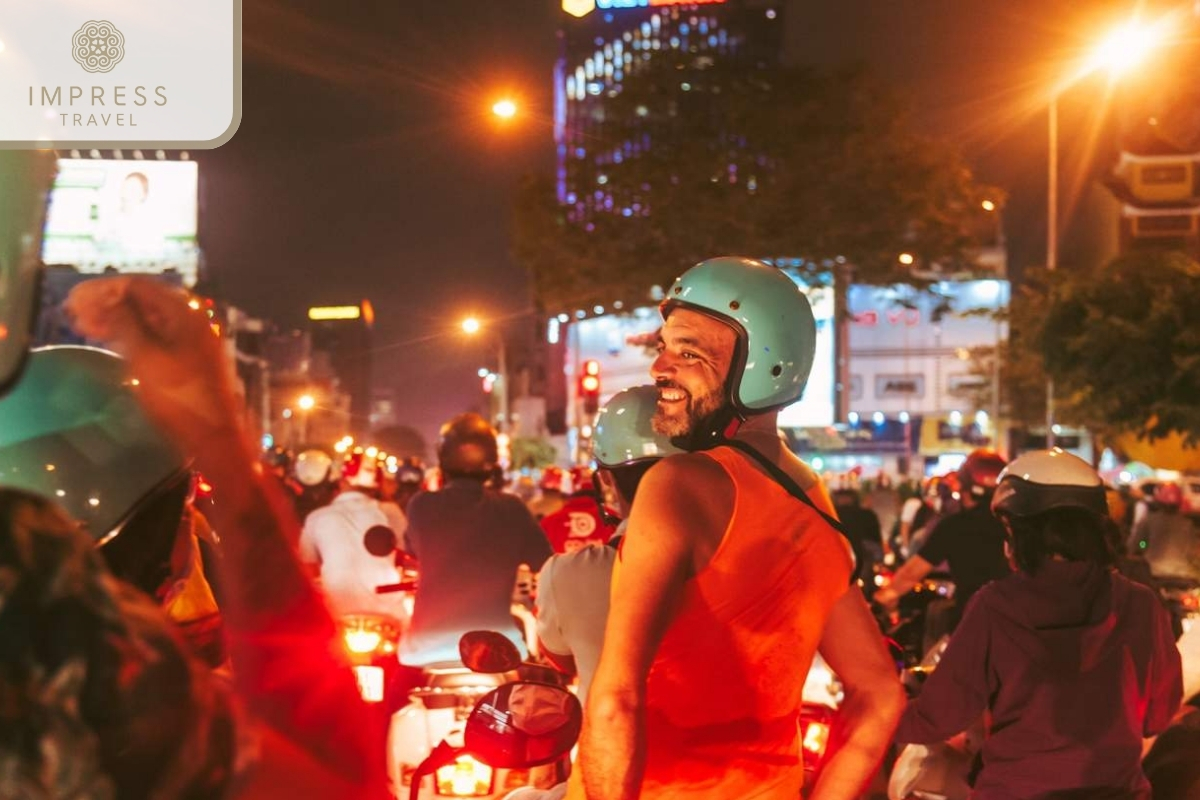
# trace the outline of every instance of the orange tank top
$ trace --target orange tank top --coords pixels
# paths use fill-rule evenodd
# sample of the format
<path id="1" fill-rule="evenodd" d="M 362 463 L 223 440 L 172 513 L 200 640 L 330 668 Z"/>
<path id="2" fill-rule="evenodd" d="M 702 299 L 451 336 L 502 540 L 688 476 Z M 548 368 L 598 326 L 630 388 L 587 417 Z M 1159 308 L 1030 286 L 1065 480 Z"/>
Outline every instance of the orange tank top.
<path id="1" fill-rule="evenodd" d="M 668 627 L 649 673 L 647 691 L 647 761 L 641 799 L 742 798 L 797 800 L 804 780 L 796 720 L 802 703 L 802 687 L 833 604 L 847 591 L 853 566 L 850 545 L 815 511 L 797 499 L 733 448 L 720 447 L 704 452 L 722 466 L 735 484 L 735 512 L 710 563 L 688 582 L 680 609 Z M 811 499 L 826 513 L 836 513 L 822 486 L 808 490 Z M 568 798 L 582 798 L 576 775 Z M 613 574 L 622 568 L 618 558 Z"/>

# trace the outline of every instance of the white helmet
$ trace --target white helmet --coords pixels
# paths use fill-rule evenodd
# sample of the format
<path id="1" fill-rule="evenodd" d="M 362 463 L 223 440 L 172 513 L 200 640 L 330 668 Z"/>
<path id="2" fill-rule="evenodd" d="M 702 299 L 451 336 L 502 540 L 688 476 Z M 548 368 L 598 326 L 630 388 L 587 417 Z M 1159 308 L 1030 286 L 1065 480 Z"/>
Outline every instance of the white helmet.
<path id="1" fill-rule="evenodd" d="M 312 449 L 303 452 L 298 455 L 294 464 L 294 474 L 299 483 L 307 487 L 314 487 L 324 484 L 330 480 L 333 463 L 333 459 L 326 453 L 320 450 Z"/>
<path id="2" fill-rule="evenodd" d="M 1033 516 L 1056 508 L 1080 508 L 1103 515 L 1107 514 L 1107 499 L 1104 484 L 1097 472 L 1083 460 L 1056 447 L 1048 451 L 1038 451 L 1022 455 L 1010 463 L 1000 474 L 991 505 L 992 514 L 1019 517 Z"/>

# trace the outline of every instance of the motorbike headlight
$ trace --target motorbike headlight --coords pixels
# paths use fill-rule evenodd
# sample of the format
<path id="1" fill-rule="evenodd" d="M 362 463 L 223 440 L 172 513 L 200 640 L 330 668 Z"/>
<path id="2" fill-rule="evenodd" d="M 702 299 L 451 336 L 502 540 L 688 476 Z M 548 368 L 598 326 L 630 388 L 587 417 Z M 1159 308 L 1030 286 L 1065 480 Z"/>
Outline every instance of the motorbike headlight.
<path id="1" fill-rule="evenodd" d="M 491 793 L 493 782 L 493 769 L 468 755 L 462 755 L 452 764 L 438 769 L 435 776 L 435 790 L 437 795 L 455 797 L 476 797 L 485 796 Z"/>

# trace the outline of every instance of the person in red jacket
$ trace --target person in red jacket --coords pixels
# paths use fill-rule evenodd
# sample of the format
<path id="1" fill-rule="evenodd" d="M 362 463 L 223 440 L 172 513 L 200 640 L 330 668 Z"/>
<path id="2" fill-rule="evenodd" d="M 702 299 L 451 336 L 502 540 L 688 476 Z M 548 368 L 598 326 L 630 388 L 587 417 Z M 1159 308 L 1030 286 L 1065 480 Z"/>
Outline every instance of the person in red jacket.
<path id="1" fill-rule="evenodd" d="M 1002 472 L 990 507 L 1006 528 L 1009 551 L 1018 571 L 977 591 L 935 671 L 903 716 L 896 741 L 920 744 L 939 742 L 967 729 L 987 713 L 988 733 L 981 752 L 982 765 L 974 784 L 973 800 L 1013 800 L 1017 798 L 1149 799 L 1151 789 L 1140 765 L 1144 740 L 1167 728 L 1182 698 L 1181 665 L 1168 614 L 1152 591 L 1117 574 L 1104 528 L 1110 525 L 1103 482 L 1089 464 L 1059 449 L 1020 456 Z"/>
<path id="2" fill-rule="evenodd" d="M 561 509 L 542 518 L 540 524 L 555 553 L 573 552 L 592 544 L 605 544 L 616 531 L 617 512 L 602 506 L 603 501 L 597 491 L 593 473 L 584 467 L 577 467 L 571 470 L 572 492 Z"/>

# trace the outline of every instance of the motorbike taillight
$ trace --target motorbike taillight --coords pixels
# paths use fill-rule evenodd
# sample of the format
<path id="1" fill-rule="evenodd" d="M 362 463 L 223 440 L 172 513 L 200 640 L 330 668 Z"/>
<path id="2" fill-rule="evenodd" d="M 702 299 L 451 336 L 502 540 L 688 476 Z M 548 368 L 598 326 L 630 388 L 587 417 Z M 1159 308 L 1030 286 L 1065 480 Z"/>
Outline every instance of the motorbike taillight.
<path id="1" fill-rule="evenodd" d="M 828 743 L 833 714 L 831 710 L 825 706 L 807 705 L 802 710 L 800 721 L 800 739 L 803 760 L 806 768 L 813 769 L 818 768 L 823 760 Z"/>
<path id="2" fill-rule="evenodd" d="M 435 776 L 435 791 L 438 796 L 461 797 L 476 797 L 485 796 L 492 793 L 494 772 L 492 768 L 468 755 L 458 756 L 454 763 L 438 769 Z"/>

